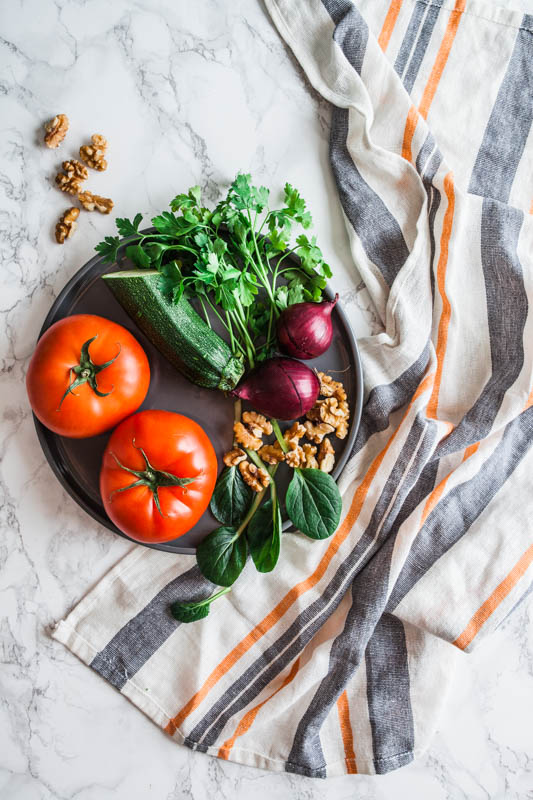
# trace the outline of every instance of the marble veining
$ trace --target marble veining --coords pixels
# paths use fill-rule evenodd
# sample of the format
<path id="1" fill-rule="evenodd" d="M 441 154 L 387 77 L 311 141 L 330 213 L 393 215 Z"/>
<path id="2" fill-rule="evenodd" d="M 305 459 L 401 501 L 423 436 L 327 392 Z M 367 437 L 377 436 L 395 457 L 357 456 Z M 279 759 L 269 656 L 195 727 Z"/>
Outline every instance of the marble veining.
<path id="1" fill-rule="evenodd" d="M 177 746 L 122 697 L 49 636 L 50 626 L 67 612 L 131 546 L 94 523 L 62 490 L 39 449 L 25 395 L 25 370 L 46 311 L 67 280 L 92 256 L 95 243 L 112 230 L 112 218 L 82 213 L 77 234 L 61 248 L 52 238 L 56 220 L 69 204 L 52 182 L 61 161 L 70 156 L 96 131 L 109 138 L 109 169 L 87 182 L 92 190 L 114 199 L 116 215 L 129 216 L 140 210 L 148 216 L 161 210 L 176 193 L 197 182 L 211 202 L 241 168 L 278 193 L 288 179 L 307 197 L 316 221 L 316 234 L 335 272 L 334 283 L 359 335 L 380 331 L 379 320 L 352 264 L 342 214 L 328 163 L 329 106 L 308 86 L 297 64 L 275 32 L 259 0 L 157 0 L 116 0 L 17 0 L 0 8 L 0 93 L 2 129 L 0 140 L 1 374 L 0 507 L 0 799 L 9 800 L 140 800 L 150 796 L 163 800 L 242 800 L 276 797 L 280 800 L 382 800 L 423 797 L 428 800 L 533 799 L 533 754 L 530 722 L 533 710 L 533 613 L 525 603 L 479 651 L 463 658 L 441 727 L 429 752 L 404 769 L 381 778 L 349 777 L 319 782 L 293 775 L 278 775 L 219 761 Z M 72 126 L 60 151 L 49 151 L 42 144 L 42 123 L 59 111 L 68 114 Z"/>

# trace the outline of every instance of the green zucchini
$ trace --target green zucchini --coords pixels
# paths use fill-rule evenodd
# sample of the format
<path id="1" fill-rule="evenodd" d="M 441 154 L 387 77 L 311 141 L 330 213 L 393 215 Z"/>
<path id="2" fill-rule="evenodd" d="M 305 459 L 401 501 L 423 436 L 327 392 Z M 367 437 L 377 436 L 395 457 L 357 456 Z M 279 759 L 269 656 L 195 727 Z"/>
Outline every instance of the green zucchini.
<path id="1" fill-rule="evenodd" d="M 157 270 L 130 270 L 105 274 L 102 277 L 120 303 L 147 337 L 174 366 L 191 381 L 203 387 L 230 391 L 236 386 L 244 371 L 243 359 L 233 355 L 227 343 L 207 325 L 183 296 L 176 305 L 168 299 L 159 288 L 160 274 Z"/>

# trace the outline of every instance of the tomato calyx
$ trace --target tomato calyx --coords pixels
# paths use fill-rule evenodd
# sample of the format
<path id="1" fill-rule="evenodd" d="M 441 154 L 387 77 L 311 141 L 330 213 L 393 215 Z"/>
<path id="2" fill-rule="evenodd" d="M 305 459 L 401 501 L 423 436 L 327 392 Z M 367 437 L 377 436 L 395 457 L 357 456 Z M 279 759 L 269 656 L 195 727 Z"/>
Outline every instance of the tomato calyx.
<path id="1" fill-rule="evenodd" d="M 161 470 L 155 469 L 151 464 L 143 448 L 136 446 L 134 440 L 132 443 L 141 453 L 145 462 L 145 469 L 140 471 L 134 470 L 123 465 L 114 453 L 111 454 L 120 468 L 137 477 L 137 480 L 112 492 L 110 499 L 116 493 L 125 491 L 140 486 L 145 486 L 150 489 L 157 509 L 160 515 L 164 516 L 161 509 L 158 492 L 159 488 L 176 486 L 183 487 L 195 481 L 195 478 L 183 477 L 179 477 L 171 473 Z"/>
<path id="2" fill-rule="evenodd" d="M 121 345 L 118 343 L 119 351 L 113 358 L 102 364 L 96 364 L 93 362 L 89 352 L 89 345 L 97 338 L 97 334 L 83 344 L 81 350 L 79 364 L 73 367 L 69 371 L 69 381 L 72 377 L 72 374 L 76 375 L 75 379 L 71 381 L 62 398 L 57 409 L 59 411 L 63 402 L 69 393 L 75 396 L 74 389 L 86 382 L 88 383 L 95 394 L 100 397 L 105 397 L 112 393 L 114 389 L 114 385 L 109 392 L 101 392 L 98 387 L 96 378 L 100 372 L 114 363 L 121 351 Z"/>

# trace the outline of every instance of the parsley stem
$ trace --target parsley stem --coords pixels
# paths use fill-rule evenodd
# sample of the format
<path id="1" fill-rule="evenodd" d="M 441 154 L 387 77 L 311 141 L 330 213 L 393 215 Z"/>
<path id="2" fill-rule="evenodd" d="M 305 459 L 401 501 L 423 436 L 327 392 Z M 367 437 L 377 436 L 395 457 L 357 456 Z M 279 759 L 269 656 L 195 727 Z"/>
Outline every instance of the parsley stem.
<path id="1" fill-rule="evenodd" d="M 211 322 L 208 315 L 207 310 L 204 303 L 204 300 L 200 294 L 199 298 L 203 311 L 206 322 L 211 329 L 212 327 Z"/>
<path id="2" fill-rule="evenodd" d="M 246 353 L 244 349 L 235 337 L 234 337 L 228 313 L 230 313 L 226 311 L 226 317 L 228 325 L 224 320 L 214 304 L 211 301 L 207 295 L 206 295 L 205 299 L 221 323 L 228 332 L 232 343 L 232 351 L 234 355 L 237 355 L 235 347 L 236 347 L 240 350 L 241 354 L 246 355 Z"/>
<path id="3" fill-rule="evenodd" d="M 271 421 L 276 438 L 283 452 L 287 453 L 289 449 L 288 445 L 284 438 L 278 423 L 277 419 L 271 419 Z"/>

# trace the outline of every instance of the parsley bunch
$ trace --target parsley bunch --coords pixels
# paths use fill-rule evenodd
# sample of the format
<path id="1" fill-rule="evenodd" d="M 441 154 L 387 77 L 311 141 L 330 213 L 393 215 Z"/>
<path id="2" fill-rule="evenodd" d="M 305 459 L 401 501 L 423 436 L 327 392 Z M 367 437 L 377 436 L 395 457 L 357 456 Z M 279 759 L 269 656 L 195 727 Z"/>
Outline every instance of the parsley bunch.
<path id="1" fill-rule="evenodd" d="M 250 174 L 238 174 L 224 198 L 212 210 L 202 205 L 200 187 L 194 186 L 185 194 L 177 195 L 170 204 L 171 211 L 164 212 L 151 220 L 156 233 L 139 233 L 142 215 L 138 213 L 133 220 L 117 218 L 116 223 L 119 235 L 130 239 L 124 253 L 138 268 L 157 269 L 161 274 L 161 289 L 177 303 L 182 295 L 190 299 L 197 298 L 203 309 L 207 323 L 211 326 L 209 308 L 227 331 L 233 353 L 244 355 L 250 367 L 271 355 L 275 349 L 275 322 L 281 311 L 289 305 L 307 300 L 319 301 L 331 271 L 325 262 L 314 236 L 310 238 L 302 232 L 295 236 L 297 229 L 308 230 L 313 223 L 305 201 L 296 189 L 287 183 L 284 189 L 284 206 L 279 209 L 269 209 L 269 189 L 252 185 Z M 106 263 L 117 261 L 121 238 L 108 236 L 96 248 Z M 299 255 L 299 262 L 287 260 L 292 253 Z"/>

